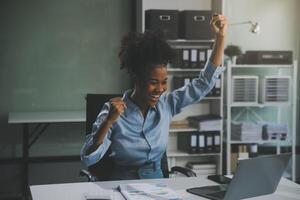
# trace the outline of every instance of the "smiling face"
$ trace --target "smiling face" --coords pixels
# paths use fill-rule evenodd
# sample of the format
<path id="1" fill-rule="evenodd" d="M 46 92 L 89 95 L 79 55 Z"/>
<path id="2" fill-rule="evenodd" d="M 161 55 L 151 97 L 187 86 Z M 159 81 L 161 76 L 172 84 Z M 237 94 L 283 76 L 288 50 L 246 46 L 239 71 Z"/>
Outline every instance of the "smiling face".
<path id="1" fill-rule="evenodd" d="M 159 65 L 155 65 L 154 67 L 145 78 L 147 78 L 143 81 L 140 81 L 136 88 L 138 93 L 137 95 L 139 104 L 143 104 L 142 107 L 146 107 L 151 106 L 151 107 L 155 106 L 158 101 L 160 97 L 167 89 L 167 74 L 166 65 L 160 64 Z"/>

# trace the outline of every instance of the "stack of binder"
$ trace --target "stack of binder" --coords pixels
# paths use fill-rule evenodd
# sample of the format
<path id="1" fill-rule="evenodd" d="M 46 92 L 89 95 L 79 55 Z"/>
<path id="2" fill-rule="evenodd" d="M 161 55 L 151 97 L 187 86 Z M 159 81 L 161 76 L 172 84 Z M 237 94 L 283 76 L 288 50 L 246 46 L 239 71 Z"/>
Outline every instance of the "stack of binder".
<path id="1" fill-rule="evenodd" d="M 173 89 L 176 89 L 184 86 L 190 83 L 195 78 L 197 78 L 197 76 L 190 75 L 188 76 L 174 76 L 173 79 Z M 221 94 L 221 82 L 220 78 L 218 79 L 217 79 L 215 84 L 213 88 L 211 90 L 206 96 L 209 97 L 219 97 Z"/>
<path id="2" fill-rule="evenodd" d="M 171 67 L 176 68 L 197 68 L 201 69 L 204 68 L 205 65 L 211 54 L 212 49 L 198 49 L 194 48 L 196 49 L 177 49 L 173 50 L 176 52 L 176 60 L 173 60 L 172 64 L 171 62 Z"/>
<path id="3" fill-rule="evenodd" d="M 243 122 L 232 122 L 231 125 L 231 134 L 232 140 L 243 141 L 254 141 L 261 140 L 262 138 L 262 125 L 258 124 L 259 123 Z"/>
<path id="4" fill-rule="evenodd" d="M 178 134 L 177 141 L 177 145 L 179 150 L 192 154 L 195 153 L 219 153 L 220 151 L 220 131 L 203 131 L 201 132 L 193 132 Z"/>
<path id="5" fill-rule="evenodd" d="M 191 76 L 174 76 L 173 79 L 173 88 L 176 89 L 184 86 L 190 83 L 194 77 L 195 79 L 196 77 L 197 76 L 193 76 L 189 75 Z"/>
<path id="6" fill-rule="evenodd" d="M 217 170 L 217 168 L 216 164 L 212 163 L 208 163 L 194 162 L 188 162 L 187 164 L 187 168 L 188 168 L 194 171 L 195 172 L 197 176 L 204 175 L 209 175 L 216 174 Z"/>
<path id="7" fill-rule="evenodd" d="M 200 131 L 217 131 L 221 130 L 221 120 L 222 118 L 220 116 L 212 114 L 205 114 L 207 115 L 192 116 L 187 118 L 187 119 L 189 122 L 190 126 L 197 128 Z"/>

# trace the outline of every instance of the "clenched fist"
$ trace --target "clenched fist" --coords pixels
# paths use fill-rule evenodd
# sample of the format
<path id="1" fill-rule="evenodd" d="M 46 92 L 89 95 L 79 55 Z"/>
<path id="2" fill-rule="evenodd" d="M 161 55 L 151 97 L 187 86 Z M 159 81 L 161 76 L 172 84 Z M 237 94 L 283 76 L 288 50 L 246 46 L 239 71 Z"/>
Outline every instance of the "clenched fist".
<path id="1" fill-rule="evenodd" d="M 218 14 L 214 14 L 214 15 L 210 23 L 212 31 L 216 34 L 217 37 L 225 37 L 226 35 L 228 24 L 226 17 L 223 15 Z"/>
<path id="2" fill-rule="evenodd" d="M 125 102 L 123 101 L 121 97 L 116 97 L 114 98 L 113 98 L 109 100 L 110 104 L 110 108 L 107 119 L 108 120 L 112 122 L 115 122 L 118 118 L 124 111 L 127 107 Z"/>

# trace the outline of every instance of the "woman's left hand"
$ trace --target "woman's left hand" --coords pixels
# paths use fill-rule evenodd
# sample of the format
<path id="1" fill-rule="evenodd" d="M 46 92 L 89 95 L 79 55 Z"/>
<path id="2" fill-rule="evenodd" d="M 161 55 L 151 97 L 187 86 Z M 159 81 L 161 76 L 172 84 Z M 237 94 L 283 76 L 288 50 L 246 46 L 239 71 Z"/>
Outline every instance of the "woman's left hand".
<path id="1" fill-rule="evenodd" d="M 227 20 L 225 16 L 220 14 L 215 14 L 212 19 L 210 23 L 212 31 L 215 33 L 216 37 L 225 37 L 227 32 L 227 29 L 228 25 Z"/>

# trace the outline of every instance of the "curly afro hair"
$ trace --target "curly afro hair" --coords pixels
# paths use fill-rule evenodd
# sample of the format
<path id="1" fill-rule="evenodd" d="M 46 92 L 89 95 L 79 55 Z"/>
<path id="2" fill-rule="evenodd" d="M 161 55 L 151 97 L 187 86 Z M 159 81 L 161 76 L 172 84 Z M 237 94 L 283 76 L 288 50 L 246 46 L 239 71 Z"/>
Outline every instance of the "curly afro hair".
<path id="1" fill-rule="evenodd" d="M 137 80 L 135 79 L 142 80 L 146 77 L 148 72 L 153 69 L 156 65 L 160 64 L 167 65 L 171 60 L 174 56 L 174 53 L 172 49 L 169 45 L 164 39 L 162 35 L 157 32 L 147 31 L 143 33 L 132 32 L 126 35 L 122 39 L 119 54 L 121 69 L 126 69 L 132 79 Z"/>

